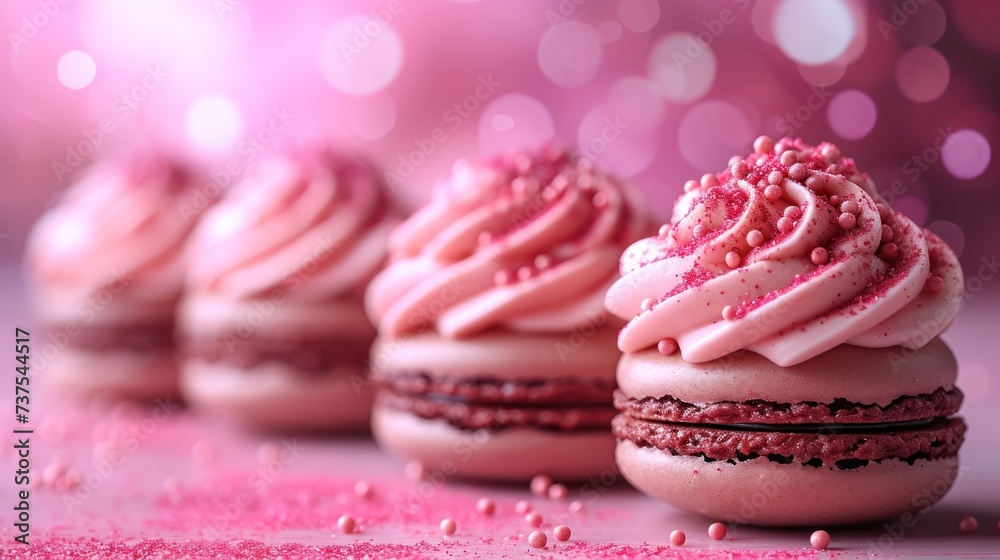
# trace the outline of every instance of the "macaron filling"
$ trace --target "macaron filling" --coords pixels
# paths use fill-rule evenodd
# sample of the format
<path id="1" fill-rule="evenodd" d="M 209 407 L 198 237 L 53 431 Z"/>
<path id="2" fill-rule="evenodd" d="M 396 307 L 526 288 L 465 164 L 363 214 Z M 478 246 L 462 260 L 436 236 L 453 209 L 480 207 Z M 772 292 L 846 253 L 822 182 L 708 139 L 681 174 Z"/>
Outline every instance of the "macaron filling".
<path id="1" fill-rule="evenodd" d="M 169 350 L 174 347 L 174 325 L 172 321 L 145 324 L 87 325 L 80 326 L 75 336 L 69 337 L 67 346 L 78 350 L 96 352 L 114 350 L 122 350 L 138 352 L 147 351 Z M 63 329 L 65 325 L 49 325 L 50 331 L 56 331 Z"/>
<path id="2" fill-rule="evenodd" d="M 850 469 L 889 459 L 901 460 L 911 464 L 918 460 L 931 460 L 955 456 L 962 442 L 966 426 L 960 418 L 951 418 L 961 405 L 962 393 L 956 388 L 941 388 L 929 394 L 898 397 L 885 406 L 857 403 L 840 398 L 828 403 L 809 402 L 781 403 L 757 399 L 740 402 L 722 401 L 695 405 L 670 396 L 633 398 L 618 390 L 615 394 L 615 406 L 622 413 L 613 420 L 613 430 L 618 440 L 628 440 L 640 447 L 655 448 L 673 455 L 700 456 L 707 462 L 726 461 L 732 464 L 761 457 L 777 463 L 819 467 L 832 465 L 839 469 Z"/>
<path id="3" fill-rule="evenodd" d="M 182 346 L 185 358 L 220 365 L 232 366 L 250 374 L 255 367 L 271 361 L 292 366 L 291 371 L 310 377 L 323 375 L 338 371 L 335 366 L 344 365 L 355 365 L 360 369 L 367 357 L 367 348 L 356 340 L 305 337 L 285 338 L 270 336 L 256 336 L 244 340 L 230 333 L 212 336 L 208 335 L 188 336 Z"/>
<path id="4" fill-rule="evenodd" d="M 818 468 L 826 466 L 843 470 L 857 468 L 876 461 L 897 460 L 913 465 L 915 461 L 940 459 L 954 456 L 962 443 L 966 427 L 961 418 L 940 418 L 921 423 L 885 423 L 872 425 L 844 424 L 780 430 L 775 426 L 720 425 L 666 423 L 632 418 L 624 413 L 612 420 L 613 431 L 618 439 L 631 441 L 639 447 L 655 448 L 675 456 L 700 456 L 708 463 L 723 461 L 733 464 L 763 457 L 780 464 L 797 464 Z"/>
<path id="5" fill-rule="evenodd" d="M 374 373 L 372 379 L 380 389 L 376 401 L 378 406 L 410 413 L 427 420 L 440 419 L 457 428 L 465 430 L 522 427 L 561 431 L 606 430 L 616 411 L 609 405 L 613 385 L 599 380 L 551 380 L 537 379 L 513 381 L 487 377 L 459 378 L 437 378 L 424 374 L 394 374 Z"/>
<path id="6" fill-rule="evenodd" d="M 660 397 L 630 398 L 621 391 L 615 392 L 615 407 L 633 417 L 666 422 L 718 424 L 780 425 L 791 424 L 799 425 L 812 424 L 824 425 L 845 424 L 886 424 L 908 422 L 947 417 L 957 413 L 963 399 L 963 394 L 956 386 L 948 389 L 939 388 L 931 393 L 912 396 L 900 396 L 885 406 L 858 403 L 840 398 L 828 403 L 814 402 L 781 403 L 764 400 L 749 400 L 744 402 L 724 401 L 702 404 L 694 404 L 669 396 Z"/>

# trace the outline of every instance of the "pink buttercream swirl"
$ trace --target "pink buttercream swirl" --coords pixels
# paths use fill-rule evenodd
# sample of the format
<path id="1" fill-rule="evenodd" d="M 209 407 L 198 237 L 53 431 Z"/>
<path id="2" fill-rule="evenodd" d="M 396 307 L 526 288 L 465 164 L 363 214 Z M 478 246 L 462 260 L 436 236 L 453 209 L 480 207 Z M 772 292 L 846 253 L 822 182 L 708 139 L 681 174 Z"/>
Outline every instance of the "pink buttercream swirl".
<path id="1" fill-rule="evenodd" d="M 607 293 L 606 306 L 613 314 L 630 321 L 619 334 L 619 348 L 629 353 L 657 345 L 667 353 L 677 347 L 688 362 L 706 362 L 744 348 L 761 354 L 780 366 L 795 365 L 843 343 L 867 347 L 922 347 L 950 324 L 960 303 L 963 284 L 961 268 L 953 251 L 940 239 L 891 209 L 866 174 L 858 172 L 852 159 L 841 157 L 838 149 L 828 142 L 815 147 L 787 137 L 776 143 L 764 136 L 755 142 L 755 152 L 745 158 L 733 157 L 728 170 L 690 182 L 675 206 L 672 221 L 658 235 L 634 243 L 621 257 L 621 278 Z"/>
<path id="2" fill-rule="evenodd" d="M 327 302 L 343 297 L 360 297 L 367 283 L 385 262 L 388 235 L 398 221 L 377 171 L 369 163 L 317 146 L 305 146 L 299 150 L 263 162 L 238 184 L 213 208 L 205 214 L 188 247 L 189 262 L 188 285 L 192 293 L 245 301 L 278 296 L 300 302 Z"/>
<path id="3" fill-rule="evenodd" d="M 437 184 L 432 201 L 395 230 L 390 241 L 391 265 L 374 279 L 367 293 L 367 310 L 383 336 L 393 337 L 433 328 L 448 338 L 467 337 L 494 327 L 521 332 L 565 332 L 587 322 L 603 324 L 602 295 L 617 276 L 617 258 L 628 244 L 649 232 L 651 224 L 634 192 L 619 180 L 595 169 L 589 160 L 573 160 L 568 152 L 554 145 L 532 152 L 512 153 L 479 163 L 457 162 L 450 176 Z"/>
<path id="4" fill-rule="evenodd" d="M 67 309 L 50 309 L 57 315 L 75 309 L 75 304 L 111 289 L 117 302 L 137 302 L 147 305 L 150 314 L 162 313 L 172 316 L 172 306 L 180 296 L 183 282 L 183 245 L 194 224 L 185 219 L 180 209 L 190 198 L 193 177 L 187 170 L 160 157 L 142 153 L 118 162 L 100 163 L 87 170 L 79 181 L 69 188 L 57 205 L 38 221 L 28 241 L 26 263 L 36 282 L 41 306 L 46 309 L 61 306 Z"/>

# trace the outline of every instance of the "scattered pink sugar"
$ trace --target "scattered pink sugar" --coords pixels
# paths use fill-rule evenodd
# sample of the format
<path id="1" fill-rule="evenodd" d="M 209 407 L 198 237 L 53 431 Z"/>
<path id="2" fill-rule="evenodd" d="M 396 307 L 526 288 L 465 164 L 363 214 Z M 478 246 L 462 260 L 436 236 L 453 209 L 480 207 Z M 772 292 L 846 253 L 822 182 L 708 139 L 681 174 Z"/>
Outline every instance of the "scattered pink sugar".
<path id="1" fill-rule="evenodd" d="M 689 545 L 679 548 L 662 545 L 619 545 L 603 543 L 589 543 L 574 541 L 567 544 L 558 544 L 557 552 L 569 558 L 587 558 L 593 560 L 627 559 L 634 560 L 682 560 L 686 559 L 701 560 L 739 560 L 743 559 L 764 560 L 785 560 L 816 559 L 816 551 L 745 550 L 731 549 L 699 549 Z M 826 557 L 833 558 L 843 553 L 826 551 Z"/>
<path id="2" fill-rule="evenodd" d="M 255 540 L 210 541 L 202 540 L 169 541 L 161 539 L 110 539 L 100 540 L 93 538 L 69 539 L 54 538 L 50 539 L 35 539 L 30 546 L 7 546 L 4 551 L 4 558 L 16 559 L 51 560 L 70 558 L 141 558 L 148 559 L 205 558 L 229 558 L 234 560 L 283 557 L 288 558 L 315 559 L 342 558 L 398 558 L 402 560 L 413 560 L 450 554 L 449 550 L 459 545 L 456 541 L 435 543 L 421 542 L 410 544 L 392 544 L 357 541 L 340 545 L 307 545 L 295 543 L 283 543 L 273 544 Z"/>

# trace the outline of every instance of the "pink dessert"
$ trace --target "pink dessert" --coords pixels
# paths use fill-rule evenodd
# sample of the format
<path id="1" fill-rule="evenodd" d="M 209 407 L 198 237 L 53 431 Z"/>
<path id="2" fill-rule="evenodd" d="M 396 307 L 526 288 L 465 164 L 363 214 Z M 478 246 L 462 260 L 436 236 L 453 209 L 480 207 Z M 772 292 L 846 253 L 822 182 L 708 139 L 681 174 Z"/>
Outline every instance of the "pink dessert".
<path id="1" fill-rule="evenodd" d="M 51 385 L 74 393 L 87 394 L 110 391 L 123 396 L 145 398 L 173 395 L 177 393 L 177 367 L 173 334 L 176 307 L 183 285 L 182 248 L 194 224 L 179 209 L 194 196 L 191 173 L 169 161 L 150 155 L 138 155 L 119 162 L 96 164 L 38 221 L 27 243 L 26 267 L 30 275 L 35 307 L 52 343 L 33 363 Z"/>
<path id="2" fill-rule="evenodd" d="M 630 322 L 620 331 L 618 343 L 624 354 L 618 366 L 617 416 L 613 422 L 619 467 L 634 486 L 679 508 L 736 523 L 763 525 L 802 525 L 872 521 L 926 508 L 945 493 L 928 500 L 921 489 L 951 486 L 957 474 L 957 455 L 966 427 L 955 415 L 962 401 L 954 355 L 937 336 L 952 322 L 962 296 L 962 273 L 956 256 L 943 241 L 888 207 L 868 177 L 830 143 L 813 147 L 799 140 L 759 138 L 751 155 L 731 159 L 729 170 L 688 182 L 669 223 L 656 235 L 633 244 L 621 258 L 622 278 L 607 292 L 607 309 Z"/>
<path id="3" fill-rule="evenodd" d="M 398 221 L 376 170 L 366 162 L 314 146 L 285 157 L 264 162 L 203 218 L 188 248 L 190 264 L 186 296 L 181 306 L 180 325 L 185 357 L 182 375 L 183 393 L 194 404 L 255 426 L 282 429 L 358 429 L 367 425 L 372 396 L 363 375 L 365 359 L 375 332 L 364 313 L 363 292 L 370 279 L 384 265 L 388 235 Z"/>
<path id="4" fill-rule="evenodd" d="M 457 162 L 451 175 L 437 186 L 432 201 L 394 231 L 390 242 L 391 264 L 374 279 L 367 293 L 367 308 L 380 333 L 371 353 L 371 377 L 379 388 L 371 426 L 376 439 L 386 449 L 452 475 L 490 479 L 525 480 L 542 473 L 563 479 L 589 477 L 611 466 L 614 441 L 607 430 L 614 411 L 611 402 L 617 353 L 613 341 L 620 321 L 608 317 L 602 308 L 603 295 L 617 276 L 617 259 L 624 247 L 650 230 L 641 204 L 627 186 L 555 146 L 536 151 L 515 153 L 480 163 Z"/>

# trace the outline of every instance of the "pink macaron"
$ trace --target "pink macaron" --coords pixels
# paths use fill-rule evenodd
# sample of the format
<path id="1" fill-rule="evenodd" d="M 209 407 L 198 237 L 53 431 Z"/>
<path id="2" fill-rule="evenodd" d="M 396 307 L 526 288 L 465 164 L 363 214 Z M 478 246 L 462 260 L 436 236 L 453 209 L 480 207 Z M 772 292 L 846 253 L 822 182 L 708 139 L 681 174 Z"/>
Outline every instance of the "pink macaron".
<path id="1" fill-rule="evenodd" d="M 353 430 L 367 426 L 372 394 L 364 377 L 364 363 L 376 332 L 363 311 L 363 292 L 370 279 L 384 265 L 388 233 L 397 222 L 378 172 L 366 162 L 323 147 L 308 146 L 262 163 L 206 214 L 187 249 L 190 261 L 185 298 L 181 305 L 179 330 L 184 350 L 182 385 L 185 397 L 197 407 L 257 427 L 281 429 Z"/>
<path id="2" fill-rule="evenodd" d="M 613 343 L 620 320 L 609 317 L 602 307 L 603 294 L 617 276 L 618 255 L 628 244 L 649 231 L 650 224 L 631 189 L 556 146 L 518 152 L 476 163 L 458 162 L 452 174 L 438 185 L 431 202 L 399 227 L 390 241 L 391 264 L 371 282 L 367 295 L 367 308 L 380 333 L 371 353 L 371 378 L 379 389 L 372 420 L 373 435 L 382 447 L 400 456 L 421 461 L 429 469 L 451 475 L 496 480 L 525 480 L 542 473 L 561 479 L 581 479 L 611 468 L 614 440 L 610 433 L 615 364 L 620 356 Z"/>
<path id="3" fill-rule="evenodd" d="M 178 394 L 174 335 L 175 311 L 182 292 L 184 271 L 183 248 L 196 220 L 182 210 L 197 196 L 194 177 L 187 169 L 156 154 L 138 153 L 120 160 L 100 163 L 85 171 L 53 207 L 40 218 L 29 237 L 25 257 L 35 309 L 48 334 L 32 365 L 52 387 L 80 395 L 110 392 L 124 397 L 153 398 Z"/>
<path id="4" fill-rule="evenodd" d="M 809 146 L 800 140 L 760 138 L 752 155 L 734 158 L 730 169 L 695 180 L 676 204 L 672 220 L 655 236 L 636 243 L 622 256 L 622 278 L 608 291 L 606 305 L 616 316 L 630 320 L 618 336 L 623 353 L 618 369 L 614 432 L 618 440 L 616 456 L 623 475 L 638 488 L 677 507 L 731 523 L 763 525 L 812 525 L 872 521 L 924 509 L 942 498 L 957 477 L 958 453 L 967 426 L 956 414 L 964 396 L 956 386 L 957 368 L 954 356 L 937 335 L 949 325 L 961 301 L 962 275 L 956 256 L 945 243 L 889 207 L 862 173 L 832 145 Z"/>

